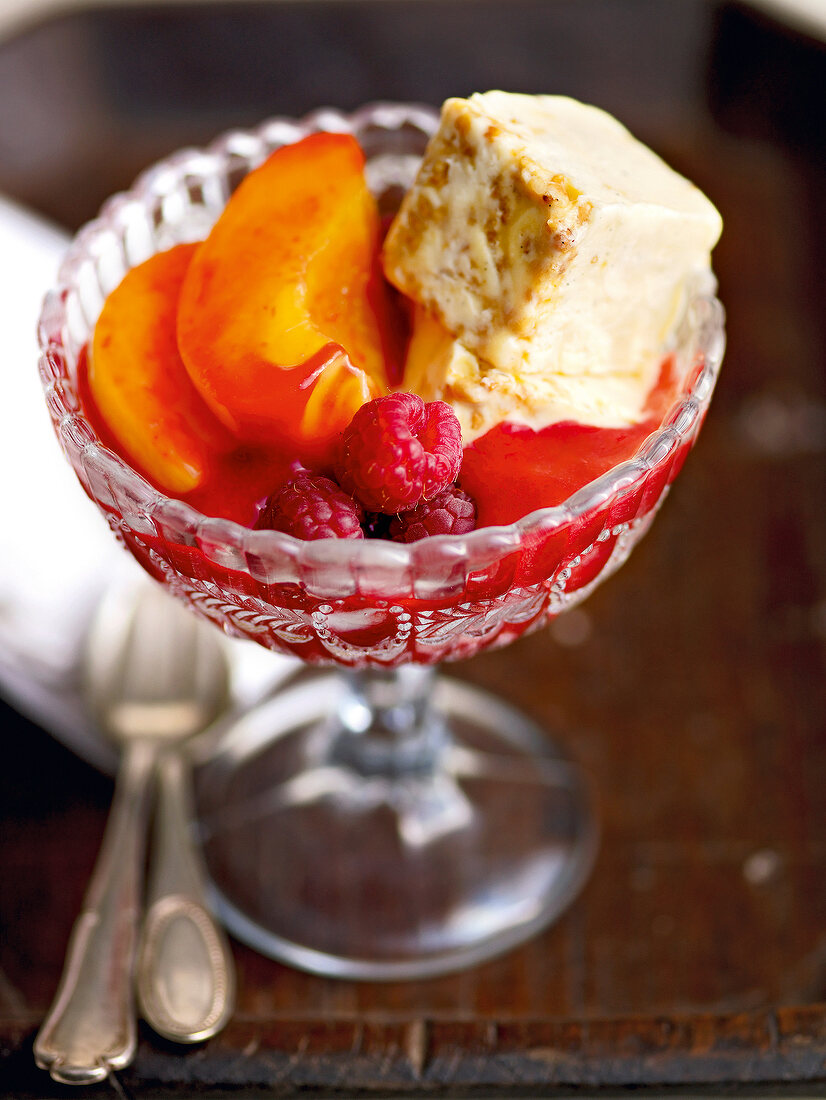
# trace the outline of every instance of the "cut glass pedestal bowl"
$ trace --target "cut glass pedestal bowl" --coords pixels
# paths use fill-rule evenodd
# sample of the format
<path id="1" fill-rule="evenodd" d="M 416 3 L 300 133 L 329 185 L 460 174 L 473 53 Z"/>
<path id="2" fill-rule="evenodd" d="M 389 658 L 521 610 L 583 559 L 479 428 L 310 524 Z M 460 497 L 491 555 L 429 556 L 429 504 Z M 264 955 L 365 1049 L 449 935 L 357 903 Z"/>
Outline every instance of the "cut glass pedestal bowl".
<path id="1" fill-rule="evenodd" d="M 664 423 L 635 454 L 558 506 L 536 512 L 517 523 L 403 545 L 379 540 L 304 541 L 206 516 L 158 492 L 101 442 L 84 414 L 78 391 L 78 362 L 106 297 L 130 267 L 179 242 L 203 239 L 237 183 L 272 150 L 318 129 L 353 132 L 367 154 L 368 181 L 388 211 L 410 184 L 437 115 L 423 107 L 383 103 L 349 116 L 326 110 L 299 121 L 276 119 L 251 132 L 230 132 L 206 150 L 183 150 L 145 173 L 130 192 L 115 196 L 74 241 L 42 313 L 40 370 L 57 436 L 79 479 L 120 540 L 151 575 L 223 631 L 299 657 L 306 665 L 291 685 L 237 721 L 198 776 L 199 822 L 219 910 L 231 931 L 263 952 L 322 974 L 368 979 L 415 978 L 457 969 L 506 950 L 542 929 L 568 904 L 587 875 L 595 849 L 594 821 L 584 777 L 529 720 L 496 698 L 448 679 L 433 680 L 434 666 L 508 643 L 574 605 L 621 565 L 646 529 L 699 433 L 724 350 L 723 315 L 711 284 L 696 289 L 671 347 L 684 385 Z"/>

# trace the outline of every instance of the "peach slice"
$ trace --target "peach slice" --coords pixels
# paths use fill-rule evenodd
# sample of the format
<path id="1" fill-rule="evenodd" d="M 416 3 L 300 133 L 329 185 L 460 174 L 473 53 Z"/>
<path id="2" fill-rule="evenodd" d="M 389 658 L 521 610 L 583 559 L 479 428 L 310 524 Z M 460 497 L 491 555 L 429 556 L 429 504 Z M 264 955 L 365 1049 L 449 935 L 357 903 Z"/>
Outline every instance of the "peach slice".
<path id="1" fill-rule="evenodd" d="M 364 177 L 364 154 L 350 135 L 318 133 L 276 151 L 241 183 L 207 238 L 195 254 L 184 281 L 178 315 L 178 346 L 193 383 L 219 418 L 244 440 L 291 445 L 300 458 L 329 459 L 334 440 L 364 402 L 387 391 L 385 349 L 389 344 L 380 319 L 389 315 L 386 299 L 390 292 L 381 278 L 378 261 L 380 218 Z"/>
<path id="2" fill-rule="evenodd" d="M 178 352 L 176 337 L 177 303 L 183 279 L 196 246 L 186 244 L 155 255 L 130 271 L 108 296 L 94 330 L 88 369 L 88 383 L 93 402 L 123 453 L 163 491 L 176 495 L 186 493 L 200 485 L 205 476 L 210 452 L 227 449 L 234 440 L 207 407 L 190 380 Z"/>

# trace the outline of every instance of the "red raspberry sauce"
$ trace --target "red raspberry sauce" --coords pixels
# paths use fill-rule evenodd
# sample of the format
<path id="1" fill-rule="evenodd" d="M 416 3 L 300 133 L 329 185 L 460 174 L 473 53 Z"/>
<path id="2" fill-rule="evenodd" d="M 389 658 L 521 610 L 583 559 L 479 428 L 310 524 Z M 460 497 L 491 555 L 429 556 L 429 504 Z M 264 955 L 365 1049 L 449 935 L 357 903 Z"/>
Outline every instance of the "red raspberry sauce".
<path id="1" fill-rule="evenodd" d="M 647 402 L 645 419 L 634 425 L 622 428 L 603 428 L 571 422 L 558 422 L 539 431 L 507 422 L 497 425 L 464 449 L 460 484 L 477 502 L 477 526 L 509 524 L 540 508 L 561 504 L 575 492 L 619 463 L 632 458 L 648 435 L 656 431 L 675 396 L 677 379 L 672 359 L 666 359 L 662 366 L 659 379 Z"/>
<path id="2" fill-rule="evenodd" d="M 477 526 L 508 524 L 540 508 L 556 505 L 618 463 L 633 457 L 645 438 L 657 429 L 678 388 L 671 359 L 664 361 L 659 380 L 648 401 L 645 420 L 627 428 L 601 428 L 570 422 L 555 423 L 539 431 L 508 423 L 499 424 L 464 449 L 459 484 L 477 503 Z M 227 454 L 215 454 L 206 480 L 198 489 L 180 498 L 206 515 L 231 519 L 252 527 L 265 498 L 289 480 L 292 457 L 274 449 L 242 445 Z M 86 353 L 78 364 L 81 399 L 88 417 L 106 445 L 117 452 L 118 448 L 93 404 L 86 379 Z"/>

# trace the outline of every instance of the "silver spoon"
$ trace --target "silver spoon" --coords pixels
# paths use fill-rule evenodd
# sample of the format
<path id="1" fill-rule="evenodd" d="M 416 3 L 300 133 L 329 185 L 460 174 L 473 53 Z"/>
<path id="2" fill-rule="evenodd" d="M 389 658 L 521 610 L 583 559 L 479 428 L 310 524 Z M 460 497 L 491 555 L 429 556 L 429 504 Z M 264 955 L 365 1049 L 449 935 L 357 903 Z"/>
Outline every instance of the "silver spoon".
<path id="1" fill-rule="evenodd" d="M 146 830 L 153 776 L 165 752 L 205 729 L 228 706 L 228 667 L 220 633 L 182 608 L 158 586 L 144 581 L 139 588 L 113 592 L 103 603 L 91 630 L 86 662 L 87 683 L 93 708 L 105 730 L 120 744 L 122 752 L 114 799 L 98 859 L 85 895 L 83 909 L 73 928 L 57 996 L 36 1038 L 34 1048 L 36 1063 L 60 1083 L 87 1085 L 104 1080 L 110 1071 L 130 1064 L 137 1046 L 133 983 Z M 199 876 L 186 876 L 182 893 L 192 896 L 195 906 L 186 912 L 209 948 L 198 956 L 212 968 L 202 982 L 221 988 L 219 1020 L 228 1015 L 233 989 L 232 968 L 225 942 L 207 913 L 198 894 Z M 194 943 L 197 937 L 175 920 L 167 925 L 174 937 L 154 956 L 163 967 L 175 956 L 174 945 L 179 942 Z M 164 889 L 179 889 L 168 873 L 156 878 L 154 905 Z M 178 971 L 166 979 L 169 989 L 192 980 L 190 964 L 183 979 Z M 187 867 L 186 828 L 176 844 L 177 858 Z M 169 783 L 162 783 L 161 814 L 169 814 Z M 181 999 L 165 999 L 174 1008 Z"/>
<path id="2" fill-rule="evenodd" d="M 235 996 L 234 967 L 226 938 L 208 909 L 202 860 L 191 839 L 192 802 L 189 767 L 179 751 L 163 752 L 158 767 L 158 797 L 149 889 L 137 964 L 137 992 L 142 1016 L 158 1034 L 176 1042 L 193 1043 L 208 1039 L 224 1027 L 233 1009 Z"/>

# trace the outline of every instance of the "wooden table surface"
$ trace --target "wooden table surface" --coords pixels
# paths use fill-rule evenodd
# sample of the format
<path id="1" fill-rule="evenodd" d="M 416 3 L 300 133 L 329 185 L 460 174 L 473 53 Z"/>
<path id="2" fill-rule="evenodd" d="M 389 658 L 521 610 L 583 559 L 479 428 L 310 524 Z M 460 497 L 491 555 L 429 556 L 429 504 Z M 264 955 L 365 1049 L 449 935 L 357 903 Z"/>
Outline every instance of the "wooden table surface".
<path id="1" fill-rule="evenodd" d="M 701 439 L 651 532 L 618 575 L 550 629 L 451 669 L 454 675 L 498 692 L 548 727 L 592 775 L 603 832 L 597 864 L 580 898 L 552 929 L 499 960 L 442 980 L 384 985 L 329 981 L 293 971 L 235 944 L 240 983 L 239 1011 L 223 1035 L 196 1049 L 175 1048 L 143 1030 L 136 1064 L 89 1096 L 515 1096 L 639 1086 L 822 1094 L 826 1086 L 826 507 L 826 176 L 823 128 L 826 49 L 736 5 L 675 2 L 351 2 L 295 3 L 110 11 L 53 19 L 0 46 L 0 188 L 74 228 L 150 161 L 179 145 L 205 141 L 227 126 L 332 103 L 346 107 L 379 97 L 430 101 L 487 87 L 566 92 L 609 108 L 709 193 L 727 225 L 714 260 L 728 314 L 729 346 L 720 385 Z M 0 801 L 0 1097 L 69 1096 L 33 1066 L 30 1042 L 55 989 L 70 928 L 94 859 L 111 795 L 110 781 L 7 708 Z"/>

